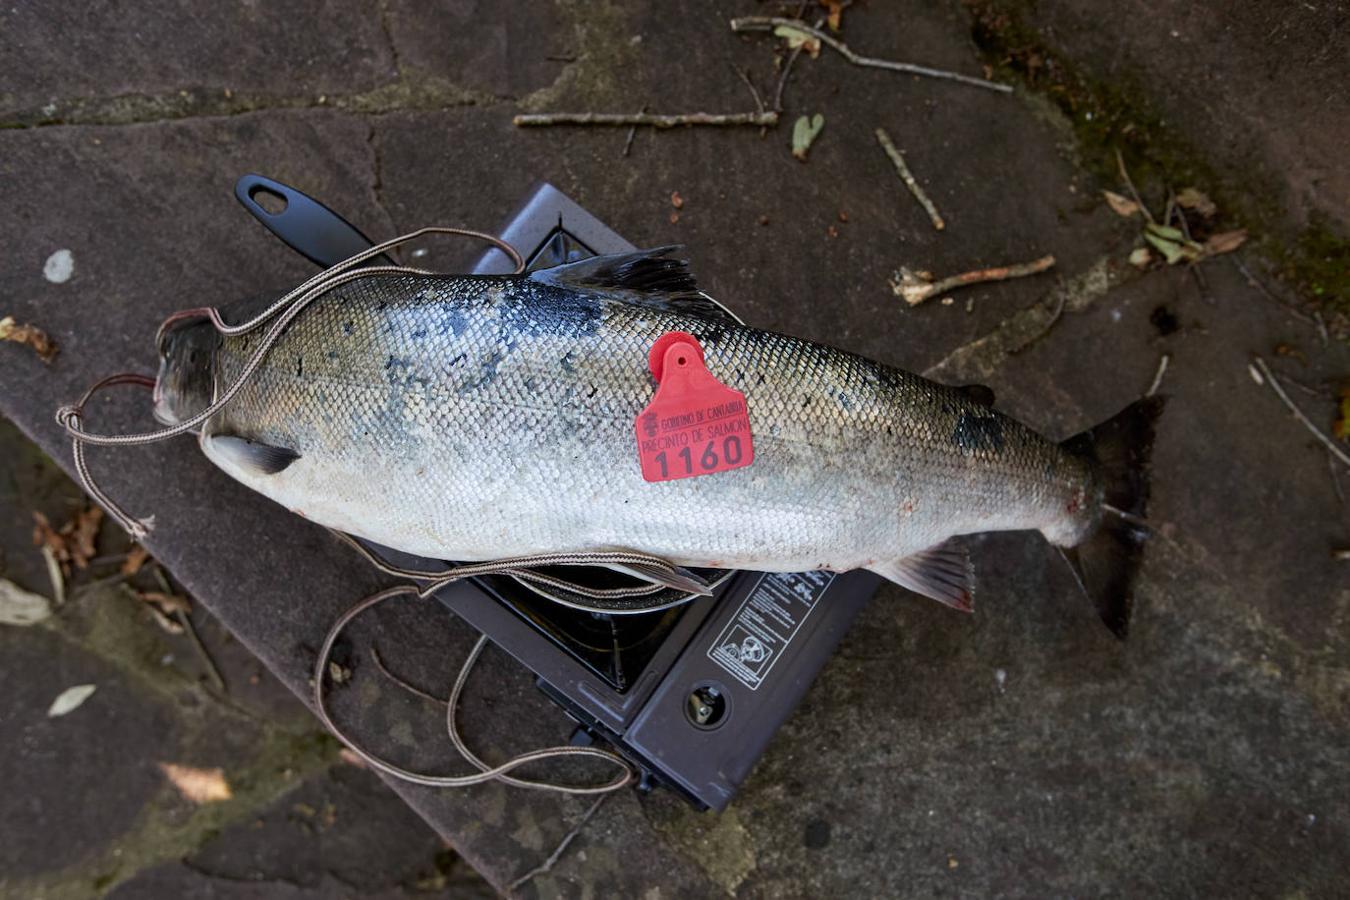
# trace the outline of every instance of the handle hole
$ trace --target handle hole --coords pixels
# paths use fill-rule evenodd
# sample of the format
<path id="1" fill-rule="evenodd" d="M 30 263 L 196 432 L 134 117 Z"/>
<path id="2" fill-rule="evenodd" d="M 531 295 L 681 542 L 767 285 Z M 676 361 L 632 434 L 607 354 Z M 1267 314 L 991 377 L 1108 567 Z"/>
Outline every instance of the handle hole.
<path id="1" fill-rule="evenodd" d="M 677 358 L 677 364 L 683 366 L 687 364 L 687 360 L 685 356 L 681 356 Z"/>
<path id="2" fill-rule="evenodd" d="M 267 213 L 274 216 L 284 213 L 289 204 L 286 197 L 263 186 L 257 186 L 249 191 L 248 196 Z"/>

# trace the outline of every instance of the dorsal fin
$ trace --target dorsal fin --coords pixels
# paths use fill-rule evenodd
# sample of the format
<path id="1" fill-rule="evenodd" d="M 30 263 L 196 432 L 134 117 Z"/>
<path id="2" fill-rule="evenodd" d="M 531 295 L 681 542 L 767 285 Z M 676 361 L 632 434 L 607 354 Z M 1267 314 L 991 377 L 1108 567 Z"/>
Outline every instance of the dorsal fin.
<path id="1" fill-rule="evenodd" d="M 728 312 L 700 292 L 686 260 L 666 258 L 666 254 L 680 249 L 677 244 L 626 253 L 603 255 L 532 272 L 528 278 L 537 282 L 577 290 L 590 290 L 623 294 L 626 301 L 669 312 L 676 312 L 713 318 L 732 319 Z"/>

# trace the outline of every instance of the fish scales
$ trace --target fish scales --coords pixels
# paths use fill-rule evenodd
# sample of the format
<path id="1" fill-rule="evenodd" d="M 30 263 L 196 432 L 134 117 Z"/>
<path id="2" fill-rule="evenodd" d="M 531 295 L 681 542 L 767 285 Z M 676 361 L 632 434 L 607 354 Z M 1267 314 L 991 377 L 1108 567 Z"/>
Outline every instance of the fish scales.
<path id="1" fill-rule="evenodd" d="M 1090 529 L 1100 500 L 1091 465 L 1019 423 L 949 388 L 840 350 L 703 316 L 653 308 L 601 291 L 575 290 L 522 277 L 373 275 L 329 290 L 296 318 L 236 398 L 208 422 L 203 435 L 233 433 L 296 451 L 300 458 L 277 474 L 252 474 L 203 441 L 207 454 L 235 477 L 308 518 L 428 558 L 475 560 L 542 552 L 635 548 L 686 565 L 789 571 L 822 568 L 842 571 L 909 556 L 959 533 L 1036 528 L 1063 544 Z M 633 428 L 656 389 L 645 362 L 650 345 L 670 330 L 696 335 L 713 376 L 746 396 L 756 456 L 752 465 L 708 476 L 648 484 L 640 473 Z M 218 384 L 232 382 L 258 337 L 225 337 L 216 358 Z"/>

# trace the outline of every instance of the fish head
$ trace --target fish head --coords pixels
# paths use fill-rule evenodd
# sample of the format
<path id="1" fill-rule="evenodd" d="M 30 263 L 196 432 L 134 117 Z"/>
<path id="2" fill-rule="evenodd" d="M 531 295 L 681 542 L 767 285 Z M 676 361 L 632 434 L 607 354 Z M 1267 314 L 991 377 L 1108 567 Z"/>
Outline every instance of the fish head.
<path id="1" fill-rule="evenodd" d="M 189 314 L 180 313 L 170 317 L 161 327 L 157 340 L 157 346 L 160 362 L 154 390 L 154 417 L 165 425 L 175 425 L 206 408 L 214 400 L 215 378 L 215 356 L 221 342 L 219 334 L 208 319 L 193 311 Z"/>

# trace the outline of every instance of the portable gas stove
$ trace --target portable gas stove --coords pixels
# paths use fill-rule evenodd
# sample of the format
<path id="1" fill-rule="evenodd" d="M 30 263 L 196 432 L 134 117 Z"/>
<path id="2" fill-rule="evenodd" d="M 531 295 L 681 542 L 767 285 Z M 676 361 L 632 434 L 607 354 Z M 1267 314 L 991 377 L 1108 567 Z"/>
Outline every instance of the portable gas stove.
<path id="1" fill-rule="evenodd" d="M 583 745 L 601 738 L 641 770 L 640 789 L 664 784 L 700 808 L 724 809 L 781 724 L 793 710 L 859 611 L 874 593 L 881 577 L 862 570 L 838 575 L 819 571 L 801 573 L 701 572 L 715 586 L 713 597 L 685 595 L 669 590 L 651 596 L 610 603 L 604 613 L 582 608 L 594 601 L 540 589 L 503 575 L 456 582 L 438 593 L 439 600 L 535 674 L 538 686 L 578 723 L 572 742 Z M 499 234 L 520 251 L 531 271 L 600 254 L 631 251 L 636 248 L 549 184 L 540 183 Z M 260 221 L 298 252 L 327 267 L 372 245 L 359 230 L 312 198 L 277 182 L 251 174 L 238 181 L 235 195 Z M 475 274 L 509 274 L 514 268 L 504 253 L 490 249 L 473 268 Z M 284 210 L 269 213 L 256 199 L 261 193 L 285 200 Z M 417 558 L 380 548 L 382 553 L 403 565 L 416 564 Z M 611 577 L 575 572 L 566 573 L 573 580 Z"/>

